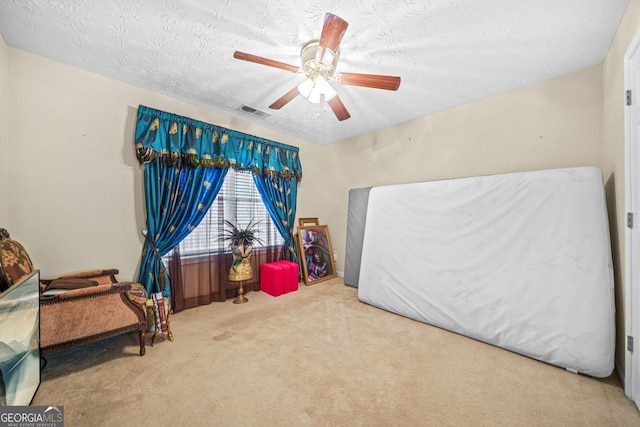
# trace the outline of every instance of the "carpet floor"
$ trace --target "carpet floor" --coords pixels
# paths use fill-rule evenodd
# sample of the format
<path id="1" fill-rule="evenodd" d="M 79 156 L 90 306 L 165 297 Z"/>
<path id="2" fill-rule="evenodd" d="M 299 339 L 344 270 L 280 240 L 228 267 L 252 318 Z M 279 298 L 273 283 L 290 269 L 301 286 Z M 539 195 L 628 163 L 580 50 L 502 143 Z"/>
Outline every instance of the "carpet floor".
<path id="1" fill-rule="evenodd" d="M 170 318 L 174 342 L 160 336 L 144 357 L 139 357 L 136 333 L 50 354 L 33 405 L 64 405 L 65 426 L 126 426 L 167 425 L 216 426 L 640 426 L 640 413 L 632 401 L 627 399 L 616 376 L 600 379 L 584 376 L 363 304 L 358 299 L 356 289 L 344 285 L 340 277 L 307 287 L 301 284 L 299 290 L 275 298 L 263 292 L 249 292 L 247 304 L 215 303 L 177 313 Z"/>

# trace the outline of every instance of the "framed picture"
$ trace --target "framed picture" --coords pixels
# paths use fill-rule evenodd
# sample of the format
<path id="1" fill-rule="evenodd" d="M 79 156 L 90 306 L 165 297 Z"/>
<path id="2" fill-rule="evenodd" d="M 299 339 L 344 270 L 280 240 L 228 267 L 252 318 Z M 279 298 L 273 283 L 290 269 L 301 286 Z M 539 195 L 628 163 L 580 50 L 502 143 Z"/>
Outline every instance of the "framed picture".
<path id="1" fill-rule="evenodd" d="M 314 225 L 319 225 L 319 219 L 317 218 L 300 218 L 298 219 L 299 225 L 298 223 L 299 226 Z"/>
<path id="2" fill-rule="evenodd" d="M 336 277 L 336 273 L 328 227 L 325 225 L 298 226 L 298 244 L 300 249 L 303 278 L 306 285 L 309 285 Z"/>

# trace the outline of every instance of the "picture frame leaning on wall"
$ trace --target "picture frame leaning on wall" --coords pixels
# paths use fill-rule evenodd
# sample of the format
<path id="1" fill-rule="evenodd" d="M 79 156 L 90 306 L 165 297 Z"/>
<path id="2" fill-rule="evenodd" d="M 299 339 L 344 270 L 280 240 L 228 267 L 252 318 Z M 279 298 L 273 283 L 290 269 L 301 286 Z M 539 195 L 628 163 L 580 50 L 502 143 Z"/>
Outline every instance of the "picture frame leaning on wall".
<path id="1" fill-rule="evenodd" d="M 315 225 L 320 225 L 319 220 L 319 219 L 315 217 L 313 218 L 299 218 L 298 221 L 298 226 Z"/>
<path id="2" fill-rule="evenodd" d="M 303 279 L 306 285 L 311 285 L 326 280 L 337 277 L 328 227 L 325 225 L 309 225 L 307 226 L 299 226 L 297 235 L 301 256 L 300 262 L 302 266 Z"/>

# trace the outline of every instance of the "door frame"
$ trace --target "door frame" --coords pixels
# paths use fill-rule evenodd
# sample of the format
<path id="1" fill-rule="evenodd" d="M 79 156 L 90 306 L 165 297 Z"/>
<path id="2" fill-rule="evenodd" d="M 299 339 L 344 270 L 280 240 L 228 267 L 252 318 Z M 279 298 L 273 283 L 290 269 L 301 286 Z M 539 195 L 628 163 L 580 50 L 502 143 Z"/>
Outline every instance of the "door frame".
<path id="1" fill-rule="evenodd" d="M 633 103 L 637 104 L 640 98 L 640 89 L 634 80 L 634 75 L 640 72 L 640 31 L 635 35 L 624 56 L 624 89 L 623 98 L 624 106 L 625 158 L 625 257 L 624 297 L 625 319 L 625 355 L 624 386 L 625 394 L 640 408 L 640 335 L 636 344 L 636 352 L 630 351 L 627 341 L 628 337 L 636 337 L 636 332 L 640 332 L 640 302 L 636 292 L 640 295 L 640 250 L 634 251 L 634 246 L 640 249 L 640 216 L 638 207 L 640 203 L 640 183 L 639 179 L 640 167 L 640 147 L 632 141 L 632 128 L 634 122 L 640 122 L 638 109 L 633 109 L 626 105 L 626 91 L 633 89 L 632 96 Z M 633 228 L 627 227 L 627 213 L 633 214 Z"/>

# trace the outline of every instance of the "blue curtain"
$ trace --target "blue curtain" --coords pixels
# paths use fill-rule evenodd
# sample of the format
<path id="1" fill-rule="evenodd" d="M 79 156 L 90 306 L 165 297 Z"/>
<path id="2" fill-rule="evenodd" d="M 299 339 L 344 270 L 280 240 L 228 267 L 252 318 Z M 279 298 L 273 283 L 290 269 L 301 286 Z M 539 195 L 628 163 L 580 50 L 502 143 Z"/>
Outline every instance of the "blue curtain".
<path id="1" fill-rule="evenodd" d="M 264 203 L 269 213 L 271 218 L 285 241 L 285 256 L 292 261 L 297 262 L 294 234 L 294 222 L 296 214 L 297 186 L 297 182 L 293 179 L 288 181 L 278 176 L 272 178 L 264 175 L 254 175 L 254 181 Z"/>
<path id="2" fill-rule="evenodd" d="M 297 184 L 302 178 L 302 169 L 297 148 L 140 105 L 138 111 L 134 142 L 138 161 L 145 166 L 145 202 L 147 218 L 147 237 L 142 252 L 139 282 L 144 285 L 148 293 L 160 291 L 160 271 L 166 272 L 160 258 L 165 255 L 197 226 L 216 197 L 229 167 L 251 170 L 264 184 L 257 184 L 266 205 L 274 221 L 287 243 L 291 258 L 295 260 L 293 229 L 297 192 Z M 165 297 L 171 295 L 170 278 L 166 273 Z"/>
<path id="3" fill-rule="evenodd" d="M 146 163 L 144 173 L 146 210 L 147 214 L 147 239 L 143 247 L 139 281 L 149 292 L 161 292 L 159 279 L 161 269 L 165 274 L 166 285 L 162 293 L 169 298 L 171 292 L 170 279 L 161 260 L 170 250 L 187 236 L 201 221 L 220 190 L 228 169 L 181 167 L 165 164 L 158 159 Z"/>

